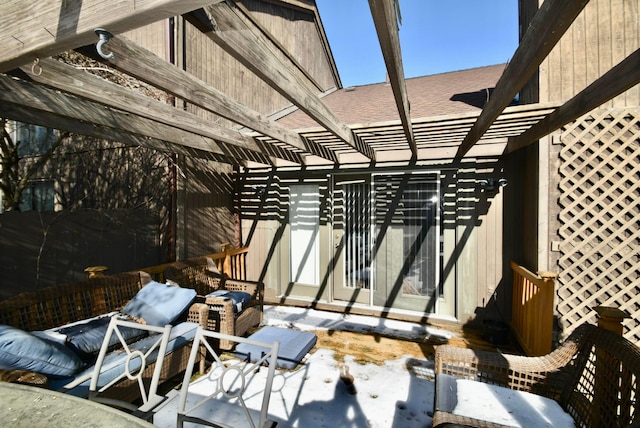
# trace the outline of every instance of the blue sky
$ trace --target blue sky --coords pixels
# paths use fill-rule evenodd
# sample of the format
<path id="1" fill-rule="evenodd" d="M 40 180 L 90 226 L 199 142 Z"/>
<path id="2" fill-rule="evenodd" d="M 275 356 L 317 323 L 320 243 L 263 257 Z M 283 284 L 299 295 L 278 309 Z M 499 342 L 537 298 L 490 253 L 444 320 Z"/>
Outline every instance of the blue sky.
<path id="1" fill-rule="evenodd" d="M 517 48 L 518 36 L 517 0 L 399 0 L 401 11 L 400 39 L 405 77 L 408 78 L 508 62 Z M 368 0 L 316 0 L 320 14 L 332 51 L 344 87 L 383 82 L 386 76 L 386 71 L 370 10 Z"/>

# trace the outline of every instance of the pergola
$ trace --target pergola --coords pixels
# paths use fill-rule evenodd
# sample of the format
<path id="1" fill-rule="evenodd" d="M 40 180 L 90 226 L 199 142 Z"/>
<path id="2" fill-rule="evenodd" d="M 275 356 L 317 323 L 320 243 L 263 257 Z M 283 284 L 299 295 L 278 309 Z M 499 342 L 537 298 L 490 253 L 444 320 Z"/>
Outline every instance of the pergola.
<path id="1" fill-rule="evenodd" d="M 86 0 L 74 2 L 41 0 L 34 12 L 15 0 L 0 4 L 3 27 L 0 37 L 0 112 L 6 118 L 97 137 L 236 164 L 256 163 L 276 166 L 281 160 L 302 165 L 365 162 L 444 160 L 456 163 L 466 155 L 501 154 L 520 149 L 579 117 L 640 82 L 640 53 L 636 50 L 563 105 L 535 104 L 507 107 L 531 77 L 586 4 L 588 0 L 546 0 L 539 9 L 482 111 L 457 117 L 412 118 L 403 70 L 396 12 L 397 0 L 368 0 L 397 106 L 398 120 L 369 124 L 345 124 L 324 104 L 312 79 L 290 56 L 273 54 L 275 42 L 239 2 L 216 0 Z M 315 129 L 293 130 L 235 100 L 175 66 L 118 35 L 153 22 L 181 14 L 217 44 L 319 124 Z M 219 126 L 190 113 L 73 68 L 48 57 L 72 49 L 95 57 L 96 28 L 104 28 L 114 35 L 103 47 L 114 58 L 105 61 L 112 67 L 240 125 L 236 127 Z M 290 0 L 302 8 L 310 8 L 304 3 Z"/>

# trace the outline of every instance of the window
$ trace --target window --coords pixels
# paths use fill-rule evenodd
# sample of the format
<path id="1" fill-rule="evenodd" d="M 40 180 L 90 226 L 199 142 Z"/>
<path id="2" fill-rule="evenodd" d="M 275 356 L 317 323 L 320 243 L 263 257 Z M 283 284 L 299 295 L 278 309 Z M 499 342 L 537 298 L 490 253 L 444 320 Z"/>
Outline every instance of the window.
<path id="1" fill-rule="evenodd" d="M 54 211 L 54 198 L 55 194 L 53 181 L 47 181 L 43 181 L 31 183 L 30 185 L 23 190 L 20 201 L 20 211 L 28 211 L 35 210 L 41 212 L 49 211 L 48 212 Z"/>
<path id="2" fill-rule="evenodd" d="M 20 143 L 18 147 L 18 153 L 19 157 L 36 156 L 46 153 L 51 147 L 56 140 L 56 131 L 52 129 L 41 126 L 16 122 L 14 132 L 13 139 L 16 144 Z"/>
<path id="3" fill-rule="evenodd" d="M 319 267 L 319 227 L 320 207 L 319 186 L 314 184 L 304 184 L 302 185 L 291 185 L 290 190 L 289 215 L 291 228 L 290 237 L 290 270 L 290 277 L 292 282 L 310 285 L 319 285 L 320 278 Z"/>
<path id="4" fill-rule="evenodd" d="M 436 294 L 439 278 L 439 240 L 440 236 L 439 225 L 439 187 L 437 174 L 422 173 L 420 174 L 393 174 L 375 175 L 374 180 L 376 214 L 375 231 L 376 236 L 385 237 L 384 249 L 386 262 L 378 264 L 378 271 L 376 276 L 381 282 L 383 278 L 393 278 L 393 282 L 400 282 L 403 296 L 432 296 Z"/>

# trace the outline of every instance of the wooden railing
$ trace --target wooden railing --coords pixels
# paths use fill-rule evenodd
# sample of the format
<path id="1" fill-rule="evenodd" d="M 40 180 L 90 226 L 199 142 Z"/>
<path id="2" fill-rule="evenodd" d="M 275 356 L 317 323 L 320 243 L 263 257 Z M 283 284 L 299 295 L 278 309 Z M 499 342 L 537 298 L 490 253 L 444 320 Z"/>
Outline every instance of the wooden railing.
<path id="1" fill-rule="evenodd" d="M 228 246 L 222 245 L 222 252 L 210 254 L 204 256 L 212 259 L 216 264 L 220 272 L 233 279 L 246 280 L 246 257 L 248 253 L 248 247 L 243 247 L 236 249 L 229 249 Z M 156 281 L 164 282 L 163 274 L 165 270 L 171 263 L 167 263 L 161 265 L 153 266 L 139 269 L 149 274 Z"/>
<path id="2" fill-rule="evenodd" d="M 541 356 L 551 351 L 552 343 L 555 283 L 556 274 L 543 272 L 537 274 L 530 271 L 514 262 L 510 262 L 513 273 L 513 294 L 512 317 L 511 325 L 516 338 L 527 355 L 532 356 Z"/>

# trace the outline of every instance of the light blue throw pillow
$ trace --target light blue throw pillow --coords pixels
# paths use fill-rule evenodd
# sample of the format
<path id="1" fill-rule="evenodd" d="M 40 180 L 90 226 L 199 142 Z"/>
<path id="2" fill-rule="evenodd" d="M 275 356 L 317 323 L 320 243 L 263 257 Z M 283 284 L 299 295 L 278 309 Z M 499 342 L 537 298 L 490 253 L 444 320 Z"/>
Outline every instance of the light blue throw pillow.
<path id="1" fill-rule="evenodd" d="M 10 326 L 0 325 L 0 368 L 14 370 L 28 370 L 51 376 L 71 376 L 84 366 L 82 360 L 70 350 L 60 343 L 43 339 L 25 331 Z"/>
<path id="2" fill-rule="evenodd" d="M 159 283 L 155 281 L 151 281 L 139 291 L 129 303 L 123 308 L 122 313 L 130 316 L 149 325 L 159 326 L 163 326 L 167 324 L 173 324 L 178 318 L 191 304 L 194 301 L 196 294 L 195 290 Z"/>

